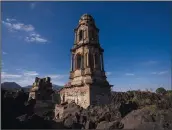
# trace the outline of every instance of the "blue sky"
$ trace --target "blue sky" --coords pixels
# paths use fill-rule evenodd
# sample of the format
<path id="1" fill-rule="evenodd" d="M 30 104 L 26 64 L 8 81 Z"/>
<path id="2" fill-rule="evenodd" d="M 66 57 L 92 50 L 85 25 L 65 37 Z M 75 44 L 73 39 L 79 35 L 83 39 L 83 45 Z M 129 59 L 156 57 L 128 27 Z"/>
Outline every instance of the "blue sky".
<path id="1" fill-rule="evenodd" d="M 77 26 L 80 18 L 84 13 L 90 13 L 94 18 L 97 26 L 100 30 L 100 45 L 105 49 L 104 56 L 105 68 L 109 82 L 114 85 L 114 90 L 119 91 L 123 91 L 131 89 L 152 89 L 154 90 L 158 87 L 162 86 L 168 89 L 171 89 L 171 61 L 170 63 L 171 55 L 171 31 L 171 22 L 172 2 L 2 2 L 2 81 L 14 81 L 23 86 L 33 84 L 35 76 L 43 77 L 46 76 L 51 76 L 53 84 L 64 85 L 68 80 L 70 68 L 70 50 L 74 42 L 74 33 L 73 29 Z"/>

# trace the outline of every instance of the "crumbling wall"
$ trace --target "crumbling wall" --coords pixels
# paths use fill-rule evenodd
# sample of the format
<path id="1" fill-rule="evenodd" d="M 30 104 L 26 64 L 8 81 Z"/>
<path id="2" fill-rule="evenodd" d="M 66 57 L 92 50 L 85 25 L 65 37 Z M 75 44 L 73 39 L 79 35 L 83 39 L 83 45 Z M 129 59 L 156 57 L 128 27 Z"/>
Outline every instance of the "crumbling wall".
<path id="1" fill-rule="evenodd" d="M 52 86 L 51 79 L 50 77 L 42 78 L 43 79 L 36 77 L 32 87 L 30 91 L 29 97 L 29 101 L 32 97 L 33 99 L 42 100 L 52 100 L 52 95 L 53 91 Z"/>
<path id="2" fill-rule="evenodd" d="M 96 85 L 91 85 L 90 88 L 90 103 L 93 104 L 99 104 L 97 105 L 105 104 L 109 103 L 110 99 L 110 86 L 102 86 L 104 85 L 100 86 Z"/>
<path id="3" fill-rule="evenodd" d="M 69 102 L 69 103 L 73 101 L 78 105 L 84 108 L 87 108 L 89 106 L 90 102 L 89 91 L 89 87 L 87 86 L 83 86 L 85 87 L 80 87 L 64 88 L 65 89 L 60 92 L 60 94 L 62 103 L 63 102 Z"/>
<path id="4" fill-rule="evenodd" d="M 29 95 L 29 99 L 28 99 L 29 101 L 32 97 L 32 99 L 36 99 L 36 95 L 35 92 L 30 92 Z"/>
<path id="5" fill-rule="evenodd" d="M 56 104 L 55 107 L 55 118 L 57 119 L 61 119 L 63 117 L 64 107 L 60 105 Z"/>

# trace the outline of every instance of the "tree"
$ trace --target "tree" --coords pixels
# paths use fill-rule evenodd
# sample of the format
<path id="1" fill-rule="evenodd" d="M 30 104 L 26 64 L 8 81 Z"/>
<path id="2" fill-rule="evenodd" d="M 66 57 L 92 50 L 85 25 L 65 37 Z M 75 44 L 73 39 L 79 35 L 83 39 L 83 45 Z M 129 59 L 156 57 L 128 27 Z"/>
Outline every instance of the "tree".
<path id="1" fill-rule="evenodd" d="M 156 89 L 156 93 L 161 94 L 165 94 L 166 92 L 166 90 L 162 87 Z"/>

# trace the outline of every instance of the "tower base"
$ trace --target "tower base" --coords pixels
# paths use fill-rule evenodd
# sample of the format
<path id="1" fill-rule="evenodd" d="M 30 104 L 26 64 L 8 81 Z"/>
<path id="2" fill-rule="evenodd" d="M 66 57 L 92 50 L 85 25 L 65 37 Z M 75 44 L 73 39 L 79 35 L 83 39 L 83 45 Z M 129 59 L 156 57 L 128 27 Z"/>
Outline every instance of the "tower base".
<path id="1" fill-rule="evenodd" d="M 73 101 L 78 105 L 84 108 L 86 108 L 91 105 L 97 105 L 108 104 L 109 102 L 109 98 L 111 89 L 110 88 L 111 86 L 98 85 L 94 84 L 84 84 L 86 85 L 76 86 L 65 87 L 60 90 L 60 93 L 61 103 L 66 102 L 70 103 L 71 102 Z"/>

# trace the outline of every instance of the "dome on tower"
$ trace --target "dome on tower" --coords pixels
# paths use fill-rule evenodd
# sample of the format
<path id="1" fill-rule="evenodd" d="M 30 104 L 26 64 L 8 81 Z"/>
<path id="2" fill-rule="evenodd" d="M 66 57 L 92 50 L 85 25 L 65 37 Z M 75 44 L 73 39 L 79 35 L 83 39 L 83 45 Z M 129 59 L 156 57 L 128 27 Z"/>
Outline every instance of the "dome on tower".
<path id="1" fill-rule="evenodd" d="M 83 14 L 80 19 L 79 22 L 79 24 L 94 24 L 94 20 L 92 16 L 88 14 Z"/>

